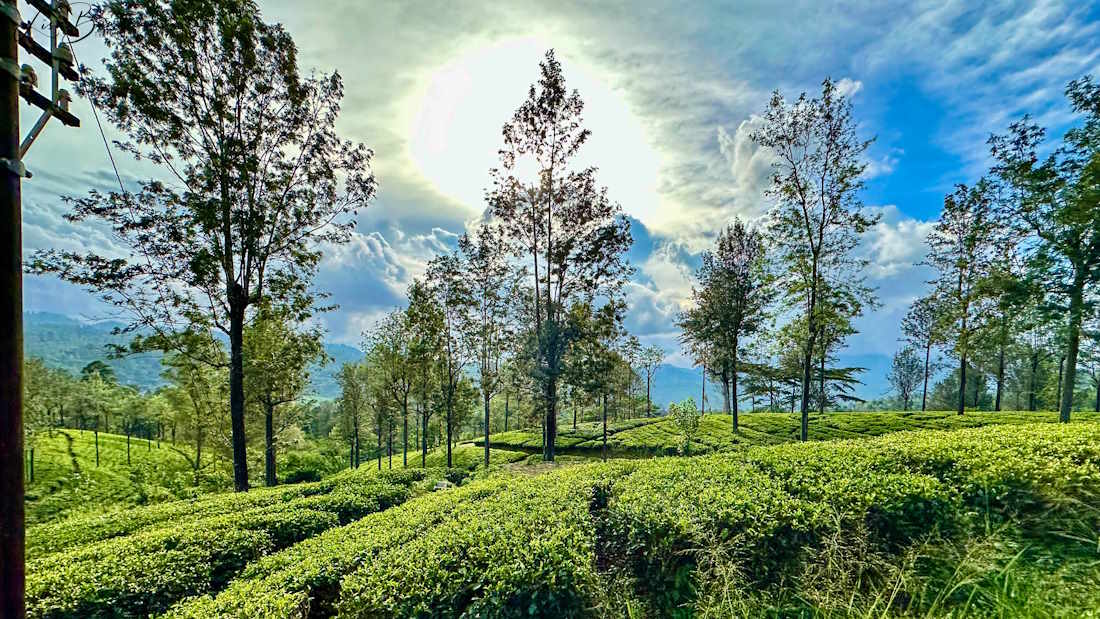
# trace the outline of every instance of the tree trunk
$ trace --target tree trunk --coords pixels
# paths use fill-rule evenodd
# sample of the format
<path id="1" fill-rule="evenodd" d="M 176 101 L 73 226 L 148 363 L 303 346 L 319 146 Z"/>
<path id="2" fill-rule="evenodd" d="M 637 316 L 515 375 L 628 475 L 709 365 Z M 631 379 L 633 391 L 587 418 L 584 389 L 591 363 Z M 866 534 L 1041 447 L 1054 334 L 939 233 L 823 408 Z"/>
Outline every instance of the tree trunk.
<path id="1" fill-rule="evenodd" d="M 651 389 L 651 373 L 647 371 L 646 376 L 646 401 L 647 403 L 645 415 L 646 417 L 650 417 L 652 414 Z"/>
<path id="2" fill-rule="evenodd" d="M 354 461 L 354 468 L 359 468 L 361 461 L 361 449 L 359 419 L 358 412 L 356 412 L 353 421 L 353 439 Z"/>
<path id="3" fill-rule="evenodd" d="M 809 302 L 807 309 L 807 341 L 803 356 L 803 366 L 800 435 L 802 441 L 808 441 L 808 420 L 812 357 L 816 336 L 816 310 L 818 283 L 818 257 L 815 251 L 812 260 L 812 275 Z"/>
<path id="4" fill-rule="evenodd" d="M 230 301 L 230 374 L 229 378 L 230 397 L 231 436 L 233 459 L 234 483 L 235 491 L 242 492 L 249 490 L 245 427 L 245 397 L 243 383 L 243 331 L 245 315 L 245 306 L 242 297 L 247 293 L 241 290 L 239 285 L 231 282 Z"/>
<path id="5" fill-rule="evenodd" d="M 1060 406 L 1062 400 L 1063 386 L 1063 382 L 1065 363 L 1066 356 L 1062 355 L 1059 360 L 1059 371 L 1055 397 L 1056 406 Z"/>
<path id="6" fill-rule="evenodd" d="M 603 394 L 603 402 L 602 445 L 602 459 L 605 463 L 607 460 L 607 409 L 608 411 L 607 402 L 607 394 Z"/>
<path id="7" fill-rule="evenodd" d="M 383 455 L 382 446 L 383 424 L 381 411 L 376 414 L 376 429 L 377 441 L 376 450 L 377 470 L 382 470 L 382 453 Z"/>
<path id="8" fill-rule="evenodd" d="M 131 443 L 130 439 L 131 431 L 130 424 L 126 422 L 125 426 L 126 436 L 127 462 L 127 467 L 131 466 Z"/>
<path id="9" fill-rule="evenodd" d="M 487 471 L 490 461 L 490 393 L 485 389 L 484 394 L 484 465 Z"/>
<path id="10" fill-rule="evenodd" d="M 269 487 L 277 485 L 276 466 L 276 452 L 274 430 L 274 405 L 270 402 L 265 402 L 265 484 Z"/>
<path id="11" fill-rule="evenodd" d="M 453 389 L 451 393 L 448 397 L 446 408 L 446 439 L 447 443 L 446 448 L 446 464 L 448 468 L 452 468 L 452 436 L 453 414 Z"/>
<path id="12" fill-rule="evenodd" d="M 1030 362 L 1029 390 L 1028 395 L 1028 410 L 1032 412 L 1036 410 L 1036 375 L 1039 362 L 1039 357 L 1037 352 L 1032 352 Z"/>
<path id="13" fill-rule="evenodd" d="M 573 430 L 576 431 L 577 427 L 577 403 L 574 396 L 573 407 Z"/>
<path id="14" fill-rule="evenodd" d="M 393 469 L 393 445 L 394 423 L 392 416 L 388 420 L 387 454 L 388 458 L 388 468 Z"/>
<path id="15" fill-rule="evenodd" d="M 546 395 L 546 420 L 545 425 L 546 431 L 546 435 L 544 443 L 544 461 L 553 462 L 555 458 L 555 448 L 557 428 L 557 377 L 552 377 L 547 380 Z"/>
<path id="16" fill-rule="evenodd" d="M 509 431 L 509 404 L 510 404 L 509 400 L 510 396 L 509 392 L 505 389 L 505 417 L 504 430 L 505 432 Z"/>
<path id="17" fill-rule="evenodd" d="M 723 403 L 723 413 L 727 415 L 732 415 L 730 401 L 730 379 L 728 369 L 723 369 L 721 376 Z"/>
<path id="18" fill-rule="evenodd" d="M 402 442 L 403 452 L 402 456 L 403 464 L 403 468 L 407 468 L 408 464 L 407 456 L 408 452 L 408 395 L 406 394 L 403 400 L 403 427 Z"/>
<path id="19" fill-rule="evenodd" d="M 734 349 L 732 352 L 732 369 L 730 378 L 730 382 L 732 391 L 730 399 L 732 406 L 732 429 L 734 433 L 739 432 L 738 384 L 737 383 L 738 377 L 737 340 L 735 337 L 734 344 Z"/>
<path id="20" fill-rule="evenodd" d="M 966 370 L 966 357 L 965 352 L 961 355 L 960 364 L 960 381 L 958 406 L 957 415 L 964 415 L 965 404 Z"/>
<path id="21" fill-rule="evenodd" d="M 997 378 L 994 411 L 1001 411 L 1005 368 L 1005 352 L 1007 336 L 1007 317 L 1002 315 L 1002 321 L 999 345 Z"/>
<path id="22" fill-rule="evenodd" d="M 825 389 L 826 379 L 826 355 L 823 349 L 820 364 L 819 389 L 819 412 L 823 415 L 825 412 L 827 402 L 827 398 Z"/>
<path id="23" fill-rule="evenodd" d="M 100 458 L 98 440 L 98 417 L 97 420 L 96 427 L 94 430 L 95 454 L 96 463 L 96 467 L 99 467 L 100 463 Z"/>
<path id="24" fill-rule="evenodd" d="M 1073 401 L 1083 310 L 1084 274 L 1080 268 L 1076 271 L 1071 294 L 1069 336 L 1068 349 L 1066 355 L 1065 388 L 1061 399 L 1060 416 L 1060 421 L 1067 424 L 1070 420 Z"/>

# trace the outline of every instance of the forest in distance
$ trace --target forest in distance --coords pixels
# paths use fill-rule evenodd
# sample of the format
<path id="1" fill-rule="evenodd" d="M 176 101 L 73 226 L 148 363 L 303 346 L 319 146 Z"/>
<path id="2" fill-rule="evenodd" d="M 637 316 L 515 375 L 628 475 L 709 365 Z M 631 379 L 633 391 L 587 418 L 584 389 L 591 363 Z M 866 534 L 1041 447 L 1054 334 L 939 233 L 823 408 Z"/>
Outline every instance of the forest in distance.
<path id="1" fill-rule="evenodd" d="M 48 244 L 25 241 L 22 271 L 27 290 L 60 290 L 65 303 L 48 309 L 30 293 L 21 317 L 17 460 L 20 513 L 6 512 L 0 617 L 1030 617 L 1095 616 L 1100 604 L 1100 84 L 1092 67 L 990 115 L 998 121 L 969 147 L 974 159 L 919 191 L 936 192 L 935 207 L 890 270 L 875 261 L 896 213 L 879 205 L 897 161 L 883 165 L 876 141 L 897 139 L 864 105 L 868 85 L 821 70 L 804 90 L 783 79 L 762 91 L 732 137 L 720 128 L 718 147 L 730 166 L 748 156 L 756 176 L 720 201 L 719 217 L 691 222 L 698 239 L 657 242 L 659 226 L 629 202 L 646 184 L 624 185 L 600 132 L 629 145 L 629 131 L 605 112 L 610 90 L 590 79 L 574 45 L 541 45 L 531 62 L 505 70 L 523 79 L 492 94 L 509 105 L 454 108 L 471 117 L 415 117 L 414 138 L 493 113 L 484 169 L 436 172 L 437 189 L 459 176 L 479 189 L 477 202 L 421 235 L 389 227 L 408 208 L 402 158 L 387 134 L 363 131 L 363 88 L 317 49 L 317 32 L 343 37 L 336 23 L 299 30 L 281 5 L 253 0 L 105 0 L 88 6 L 4 0 L 30 20 L 17 22 L 19 40 L 49 39 L 54 74 L 76 74 L 72 109 L 95 120 L 75 130 L 93 135 L 108 183 L 86 179 L 51 204 Z M 477 62 L 441 71 L 427 97 L 476 97 Z M 387 259 L 382 288 L 349 292 L 362 260 Z M 856 354 L 870 339 L 890 360 L 867 368 Z M 27 200 L 23 225 L 38 239 L 42 207 Z M 23 186 L 62 172 L 43 157 Z M 102 61 L 83 66 L 73 56 L 95 44 Z M 99 322 L 73 318 L 69 306 L 99 310 Z M 436 211 L 453 207 L 440 188 Z M 683 259 L 662 272 L 656 260 Z"/>

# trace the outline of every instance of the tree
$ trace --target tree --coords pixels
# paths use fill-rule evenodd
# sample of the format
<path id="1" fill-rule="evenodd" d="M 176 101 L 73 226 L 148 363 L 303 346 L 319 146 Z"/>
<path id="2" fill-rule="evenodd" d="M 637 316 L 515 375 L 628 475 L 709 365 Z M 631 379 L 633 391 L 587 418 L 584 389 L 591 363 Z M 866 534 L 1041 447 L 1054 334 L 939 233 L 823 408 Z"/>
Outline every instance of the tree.
<path id="1" fill-rule="evenodd" d="M 358 363 L 344 363 L 336 376 L 341 389 L 341 393 L 338 403 L 342 429 L 349 442 L 349 463 L 351 468 L 358 468 L 361 462 L 361 430 L 363 426 L 362 419 L 367 407 L 367 379 L 365 366 Z"/>
<path id="2" fill-rule="evenodd" d="M 923 374 L 923 384 L 921 410 L 925 411 L 927 407 L 929 378 L 933 368 L 931 364 L 931 351 L 933 347 L 943 343 L 943 327 L 939 310 L 936 305 L 936 296 L 921 297 L 913 303 L 901 323 L 902 332 L 906 341 L 913 347 L 924 351 Z"/>
<path id="3" fill-rule="evenodd" d="M 378 366 L 379 378 L 393 405 L 400 409 L 402 416 L 402 456 L 403 466 L 407 466 L 408 424 L 409 400 L 415 381 L 415 370 L 411 357 L 411 349 L 413 334 L 410 328 L 408 314 L 400 311 L 394 311 L 381 320 L 369 334 L 365 334 L 368 341 L 366 348 L 374 351 Z"/>
<path id="4" fill-rule="evenodd" d="M 771 214 L 771 237 L 776 247 L 778 259 L 787 267 L 781 281 L 788 298 L 803 305 L 808 335 L 802 350 L 801 440 L 807 440 L 812 361 L 821 318 L 820 293 L 825 285 L 842 285 L 836 278 L 860 269 L 866 263 L 854 254 L 860 235 L 878 219 L 863 212 L 858 195 L 863 186 L 862 176 L 866 166 L 864 154 L 870 143 L 857 138 L 851 103 L 830 79 L 825 79 L 820 98 L 809 99 L 804 93 L 791 105 L 776 91 L 763 115 L 764 126 L 751 136 L 756 143 L 769 149 L 774 156 L 772 183 L 767 193 L 777 203 Z"/>
<path id="5" fill-rule="evenodd" d="M 320 259 L 319 244 L 347 242 L 353 225 L 350 216 L 372 198 L 376 186 L 368 165 L 372 153 L 363 145 L 340 139 L 334 130 L 343 90 L 339 75 L 299 76 L 294 42 L 282 26 L 266 24 L 251 0 L 172 2 L 165 0 L 112 0 L 93 13 L 95 23 L 112 53 L 105 61 L 108 78 L 85 78 L 81 91 L 128 137 L 124 150 L 159 165 L 172 181 L 148 180 L 135 192 L 92 193 L 71 201 L 70 221 L 99 220 L 111 228 L 117 241 L 130 258 L 52 250 L 37 252 L 30 264 L 34 271 L 53 273 L 98 292 L 105 301 L 129 311 L 128 333 L 148 332 L 157 337 L 142 339 L 147 347 L 173 349 L 174 332 L 215 328 L 225 332 L 230 342 L 230 399 L 235 487 L 240 492 L 248 489 L 244 418 L 245 412 L 243 335 L 250 308 L 271 298 L 294 310 L 296 319 L 304 319 L 316 300 L 309 286 Z"/>
<path id="6" fill-rule="evenodd" d="M 900 399 L 903 411 L 908 411 L 913 392 L 921 382 L 925 374 L 925 368 L 914 349 L 907 346 L 898 351 L 893 358 L 888 380 Z"/>
<path id="7" fill-rule="evenodd" d="M 507 261 L 497 229 L 483 223 L 470 234 L 463 235 L 459 240 L 465 286 L 470 295 L 468 329 L 468 340 L 474 351 L 474 362 L 484 407 L 484 465 L 488 469 L 490 457 L 490 400 L 501 387 L 500 372 L 507 344 L 510 340 L 512 310 L 511 297 L 517 283 L 515 272 Z"/>
<path id="8" fill-rule="evenodd" d="M 166 395 L 173 406 L 182 434 L 194 442 L 195 459 L 191 463 L 196 476 L 201 468 L 203 449 L 218 420 L 218 412 L 224 409 L 228 399 L 228 385 L 227 360 L 222 344 L 212 337 L 190 337 L 185 350 L 166 355 L 161 362 L 164 369 L 161 375 L 172 384 Z M 217 360 L 213 364 L 198 359 Z"/>
<path id="9" fill-rule="evenodd" d="M 607 441 L 608 397 L 615 384 L 615 368 L 622 363 L 618 348 L 623 335 L 622 322 L 625 305 L 622 301 L 612 300 L 596 309 L 588 302 L 575 303 L 570 309 L 568 327 L 571 332 L 570 347 L 564 363 L 565 375 L 570 383 L 582 389 L 602 404 L 603 459 L 607 460 Z"/>
<path id="10" fill-rule="evenodd" d="M 708 365 L 721 379 L 726 413 L 731 414 L 733 431 L 738 432 L 738 392 L 739 356 L 748 339 L 764 326 L 767 316 L 767 308 L 774 296 L 763 239 L 759 231 L 745 227 L 739 218 L 719 234 L 715 251 L 703 252 L 701 266 L 697 274 L 698 287 L 693 287 L 694 308 L 682 314 L 679 321 L 685 341 L 707 343 L 694 348 L 708 347 L 712 354 Z"/>
<path id="11" fill-rule="evenodd" d="M 1069 318 L 1064 377 L 1066 388 L 1061 390 L 1059 408 L 1061 421 L 1068 423 L 1072 409 L 1083 320 L 1092 311 L 1094 303 L 1085 292 L 1100 281 L 1100 219 L 1096 215 L 1100 197 L 1100 101 L 1100 85 L 1087 76 L 1069 83 L 1065 91 L 1073 110 L 1084 120 L 1066 132 L 1060 145 L 1042 160 L 1038 153 L 1045 139 L 1045 131 L 1026 118 L 1011 125 L 1007 134 L 990 137 L 991 153 L 996 162 L 992 172 L 1014 190 L 1014 199 L 1007 209 L 1019 231 L 1027 234 L 1030 248 L 1029 265 L 1036 279 L 1040 280 L 1046 289 L 1062 301 Z"/>
<path id="12" fill-rule="evenodd" d="M 458 254 L 443 254 L 429 262 L 426 277 L 430 293 L 434 296 L 441 320 L 435 367 L 446 419 L 447 467 L 452 465 L 453 431 L 457 417 L 457 407 L 460 400 L 460 388 L 472 356 L 469 338 L 469 309 L 472 304 L 471 293 L 463 274 L 461 259 Z"/>
<path id="13" fill-rule="evenodd" d="M 664 349 L 658 346 L 652 345 L 644 348 L 641 353 L 640 359 L 646 382 L 646 417 L 651 416 L 653 409 L 651 394 L 651 389 L 653 378 L 656 372 L 663 363 L 666 356 Z"/>
<path id="14" fill-rule="evenodd" d="M 287 317 L 265 307 L 245 330 L 243 346 L 245 362 L 244 373 L 246 392 L 250 399 L 262 409 L 265 422 L 265 485 L 272 486 L 277 485 L 276 456 L 276 436 L 293 422 L 293 416 L 283 415 L 281 424 L 277 424 L 276 414 L 278 407 L 295 402 L 309 384 L 311 364 L 326 360 L 319 330 L 315 328 L 299 332 L 290 327 Z"/>
<path id="15" fill-rule="evenodd" d="M 692 398 L 688 398 L 679 403 L 670 403 L 669 408 L 669 415 L 673 420 L 680 433 L 680 444 L 678 448 L 681 455 L 691 456 L 691 443 L 698 431 L 700 423 L 700 417 L 697 413 L 697 408 Z"/>
<path id="16" fill-rule="evenodd" d="M 988 183 L 984 179 L 973 186 L 957 185 L 954 192 L 946 197 L 940 218 L 927 238 L 929 249 L 927 262 L 938 271 L 938 277 L 932 282 L 948 333 L 955 337 L 951 351 L 959 360 L 959 395 L 956 412 L 961 415 L 965 409 L 966 374 L 969 355 L 974 347 L 973 336 L 978 318 L 984 313 L 984 303 L 987 299 L 980 285 L 983 279 L 989 275 L 998 232 Z"/>
<path id="17" fill-rule="evenodd" d="M 623 255 L 632 242 L 628 221 L 623 217 L 621 207 L 608 199 L 605 188 L 597 187 L 595 167 L 577 169 L 571 164 L 590 134 L 582 125 L 583 102 L 576 91 L 568 92 L 560 64 L 551 49 L 540 64 L 540 81 L 530 88 L 527 99 L 502 130 L 504 145 L 500 152 L 500 166 L 492 171 L 493 185 L 489 192 L 490 215 L 501 223 L 504 237 L 515 255 L 527 259 L 535 292 L 530 318 L 535 339 L 535 374 L 543 400 L 546 434 L 543 457 L 551 462 L 554 458 L 557 427 L 557 389 L 562 369 L 562 360 L 569 343 L 565 326 L 567 313 L 574 302 L 615 292 L 631 270 Z M 534 178 L 519 179 L 518 174 L 533 167 Z"/>
<path id="18" fill-rule="evenodd" d="M 441 348 L 444 326 L 443 313 L 430 289 L 421 280 L 414 280 L 408 290 L 409 305 L 406 310 L 406 319 L 413 338 L 410 344 L 410 361 L 414 385 L 413 389 L 417 395 L 418 417 L 421 445 L 422 466 L 426 466 L 426 458 L 428 446 L 429 423 L 435 412 L 435 403 L 431 395 L 437 390 L 436 372 L 438 352 Z"/>

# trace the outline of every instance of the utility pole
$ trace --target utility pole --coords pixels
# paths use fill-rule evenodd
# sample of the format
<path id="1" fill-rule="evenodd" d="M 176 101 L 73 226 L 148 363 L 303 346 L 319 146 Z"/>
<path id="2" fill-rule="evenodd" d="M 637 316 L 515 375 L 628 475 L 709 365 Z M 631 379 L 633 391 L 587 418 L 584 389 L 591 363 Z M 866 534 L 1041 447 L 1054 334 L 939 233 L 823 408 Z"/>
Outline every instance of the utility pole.
<path id="1" fill-rule="evenodd" d="M 68 111 L 69 94 L 59 87 L 59 78 L 77 79 L 71 49 L 58 43 L 58 31 L 68 36 L 78 36 L 78 29 L 68 21 L 70 10 L 67 0 L 28 0 L 29 4 L 50 21 L 50 50 L 33 41 L 30 23 L 21 22 L 16 0 L 0 0 L 0 177 L 0 324 L 7 334 L 0 336 L 0 617 L 14 619 L 25 617 L 25 572 L 24 471 L 22 401 L 23 338 L 22 303 L 21 178 L 30 176 L 21 159 L 50 118 L 56 117 L 67 126 L 79 126 L 79 120 Z M 49 98 L 35 91 L 37 80 L 33 67 L 19 64 L 19 46 L 51 66 L 51 89 Z M 24 140 L 20 140 L 19 113 L 20 96 L 43 113 Z"/>

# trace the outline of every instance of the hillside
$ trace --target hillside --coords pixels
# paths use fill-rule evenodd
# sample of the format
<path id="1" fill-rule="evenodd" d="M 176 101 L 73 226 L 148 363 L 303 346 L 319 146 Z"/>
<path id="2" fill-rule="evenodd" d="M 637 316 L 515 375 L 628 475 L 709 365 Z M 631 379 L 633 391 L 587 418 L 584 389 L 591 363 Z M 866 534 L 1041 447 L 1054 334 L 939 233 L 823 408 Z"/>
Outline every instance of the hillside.
<path id="1" fill-rule="evenodd" d="M 1056 413 L 1023 411 L 973 412 L 960 416 L 953 412 L 875 412 L 810 414 L 809 437 L 814 441 L 873 437 L 892 432 L 925 429 L 953 429 L 1008 424 L 1050 423 L 1058 420 Z M 691 445 L 692 453 L 699 454 L 753 446 L 778 444 L 799 440 L 800 419 L 797 414 L 775 413 L 742 413 L 739 417 L 739 433 L 732 433 L 731 417 L 725 415 L 709 413 L 701 420 L 698 433 Z M 665 416 L 624 420 L 608 424 L 608 449 L 615 455 L 671 455 L 677 452 L 681 436 L 673 421 Z M 556 446 L 563 453 L 598 456 L 602 449 L 602 424 L 590 422 L 579 424 L 576 429 L 564 424 L 560 425 Z M 511 431 L 490 435 L 490 445 L 495 448 L 535 451 L 541 449 L 543 439 L 538 428 L 531 430 Z M 1100 420 L 1100 413 L 1074 412 L 1075 420 Z"/>
<path id="2" fill-rule="evenodd" d="M 41 312 L 25 312 L 24 318 L 25 357 L 40 358 L 49 366 L 64 369 L 75 374 L 91 361 L 102 360 L 112 367 L 121 384 L 135 386 L 143 390 L 151 390 L 166 384 L 161 375 L 160 353 L 151 353 L 129 356 L 119 359 L 107 359 L 110 344 L 123 345 L 127 339 L 112 334 L 112 330 L 123 325 L 114 321 L 84 322 L 61 314 Z M 338 344 L 325 344 L 325 351 L 333 361 L 323 366 L 314 366 L 311 370 L 311 393 L 324 398 L 336 398 L 339 394 L 339 388 L 334 376 L 344 362 L 359 361 L 363 353 L 354 347 Z"/>
<path id="3" fill-rule="evenodd" d="M 229 478 L 214 467 L 205 467 L 198 477 L 192 469 L 193 454 L 187 446 L 131 438 L 129 464 L 125 436 L 103 433 L 98 435 L 99 457 L 98 467 L 96 460 L 96 442 L 93 432 L 70 429 L 59 429 L 37 435 L 34 449 L 33 480 L 26 483 L 26 520 L 31 524 L 55 520 L 76 514 L 115 511 L 129 507 L 178 499 L 205 492 L 228 489 L 231 485 Z"/>
<path id="4" fill-rule="evenodd" d="M 132 509 L 120 520 L 80 520 L 32 529 L 27 601 L 31 617 L 167 614 L 175 618 L 270 617 L 542 616 L 1082 616 L 1100 607 L 1095 477 L 1100 461 L 1100 423 L 1082 422 L 898 433 L 880 438 L 757 447 L 700 457 L 618 461 L 561 467 L 541 475 L 512 475 L 505 469 L 449 490 L 429 492 L 439 469 L 376 472 L 361 468 L 319 483 L 208 498 L 196 502 Z"/>

